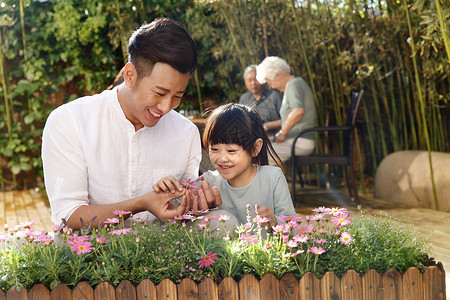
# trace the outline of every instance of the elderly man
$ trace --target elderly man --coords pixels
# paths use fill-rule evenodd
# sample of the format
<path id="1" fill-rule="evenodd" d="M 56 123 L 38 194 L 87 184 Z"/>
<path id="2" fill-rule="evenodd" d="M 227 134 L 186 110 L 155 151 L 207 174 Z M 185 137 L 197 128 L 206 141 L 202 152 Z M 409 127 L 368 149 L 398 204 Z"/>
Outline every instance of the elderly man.
<path id="1" fill-rule="evenodd" d="M 256 65 L 249 65 L 244 71 L 244 78 L 245 86 L 249 90 L 240 97 L 239 103 L 252 107 L 256 111 L 258 112 L 264 123 L 264 128 L 269 135 L 274 135 L 281 126 L 281 121 L 280 110 L 282 102 L 282 95 L 278 91 L 267 89 L 256 80 Z"/>

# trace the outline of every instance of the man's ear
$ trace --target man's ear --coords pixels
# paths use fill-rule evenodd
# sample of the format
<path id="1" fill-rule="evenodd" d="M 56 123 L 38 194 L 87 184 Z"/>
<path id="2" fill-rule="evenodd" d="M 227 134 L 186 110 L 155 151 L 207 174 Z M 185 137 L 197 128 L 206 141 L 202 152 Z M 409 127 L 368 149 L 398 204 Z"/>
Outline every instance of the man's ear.
<path id="1" fill-rule="evenodd" d="M 125 67 L 123 73 L 124 82 L 129 89 L 133 88 L 137 81 L 137 71 L 133 63 L 129 62 L 125 65 Z"/>
<path id="2" fill-rule="evenodd" d="M 255 142 L 253 146 L 252 153 L 252 157 L 257 157 L 260 152 L 262 148 L 263 144 L 263 140 L 260 138 L 258 138 Z"/>

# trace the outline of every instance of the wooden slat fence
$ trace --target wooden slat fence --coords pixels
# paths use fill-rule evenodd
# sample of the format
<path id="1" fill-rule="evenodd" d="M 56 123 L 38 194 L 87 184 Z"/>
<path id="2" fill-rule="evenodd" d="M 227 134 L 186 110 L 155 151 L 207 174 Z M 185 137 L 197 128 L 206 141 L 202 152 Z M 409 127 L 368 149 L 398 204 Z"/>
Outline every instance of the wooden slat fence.
<path id="1" fill-rule="evenodd" d="M 136 286 L 128 281 L 123 281 L 115 288 L 107 282 L 102 282 L 94 289 L 86 282 L 81 282 L 72 290 L 65 285 L 60 284 L 51 291 L 42 284 L 36 285 L 28 291 L 24 289 L 17 290 L 14 286 L 8 292 L 0 291 L 0 300 L 117 300 L 159 300 L 174 299 L 178 300 L 209 299 L 246 299 L 261 299 L 340 300 L 392 300 L 397 299 L 412 300 L 434 300 L 445 299 L 445 273 L 441 263 L 436 266 L 429 267 L 423 274 L 416 268 L 411 268 L 402 274 L 395 270 L 390 269 L 382 275 L 370 269 L 366 274 L 361 275 L 352 270 L 348 271 L 340 278 L 330 272 L 326 273 L 323 278 L 319 279 L 311 273 L 307 273 L 299 281 L 291 274 L 286 274 L 280 281 L 272 274 L 265 275 L 261 280 L 257 280 L 253 275 L 246 275 L 238 282 L 231 278 L 225 278 L 217 285 L 210 277 L 198 284 L 190 279 L 183 279 L 178 285 L 168 279 L 164 279 L 157 285 L 148 279 L 144 280 Z"/>

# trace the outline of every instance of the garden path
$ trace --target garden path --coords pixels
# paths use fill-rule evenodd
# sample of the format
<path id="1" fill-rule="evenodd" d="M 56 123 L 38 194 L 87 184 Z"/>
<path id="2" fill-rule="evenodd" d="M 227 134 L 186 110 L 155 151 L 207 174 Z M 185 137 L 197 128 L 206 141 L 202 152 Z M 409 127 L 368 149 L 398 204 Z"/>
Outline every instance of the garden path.
<path id="1" fill-rule="evenodd" d="M 374 199 L 371 194 L 360 194 L 360 200 L 362 208 L 366 215 L 373 215 L 386 214 L 395 217 L 403 217 L 404 220 L 413 224 L 419 233 L 427 235 L 432 234 L 431 242 L 433 249 L 431 255 L 435 257 L 436 261 L 441 261 L 446 272 L 446 279 L 447 299 L 450 299 L 450 213 L 421 208 L 412 208 L 378 199 Z M 0 226 L 8 224 L 11 229 L 16 225 L 28 221 L 34 221 L 37 223 L 32 227 L 36 230 L 51 230 L 50 209 L 45 191 L 39 190 L 27 190 L 25 191 L 13 191 L 1 193 L 0 200 Z M 295 203 L 296 211 L 299 215 L 307 215 L 312 214 L 312 209 L 319 206 L 334 207 L 344 207 L 348 209 L 351 216 L 357 216 L 361 214 L 354 203 L 350 201 L 346 189 L 340 190 L 328 190 L 311 187 L 306 187 L 301 190 L 300 185 L 297 189 L 297 202 Z"/>

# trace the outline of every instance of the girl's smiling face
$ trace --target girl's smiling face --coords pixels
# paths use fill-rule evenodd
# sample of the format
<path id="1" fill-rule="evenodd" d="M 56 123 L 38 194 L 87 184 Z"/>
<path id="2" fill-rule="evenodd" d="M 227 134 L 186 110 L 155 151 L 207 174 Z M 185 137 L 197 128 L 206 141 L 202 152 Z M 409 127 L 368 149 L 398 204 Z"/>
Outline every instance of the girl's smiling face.
<path id="1" fill-rule="evenodd" d="M 217 144 L 215 145 L 210 145 L 209 150 L 209 156 L 212 163 L 216 169 L 225 180 L 227 180 L 230 185 L 235 188 L 242 188 L 249 184 L 253 179 L 256 173 L 256 166 L 252 165 L 252 156 L 239 145 L 235 144 Z"/>

